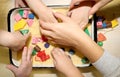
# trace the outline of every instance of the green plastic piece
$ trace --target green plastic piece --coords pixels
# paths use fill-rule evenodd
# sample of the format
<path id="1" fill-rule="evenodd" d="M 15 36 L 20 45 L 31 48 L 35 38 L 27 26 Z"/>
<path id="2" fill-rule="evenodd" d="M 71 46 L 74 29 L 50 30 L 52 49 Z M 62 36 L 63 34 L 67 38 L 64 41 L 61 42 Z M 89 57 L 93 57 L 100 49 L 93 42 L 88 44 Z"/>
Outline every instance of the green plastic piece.
<path id="1" fill-rule="evenodd" d="M 34 49 L 33 48 L 32 55 L 32 56 L 36 55 L 37 51 Z"/>
<path id="2" fill-rule="evenodd" d="M 90 34 L 88 28 L 84 28 L 86 29 L 84 30 L 87 35 L 90 36 Z"/>
<path id="3" fill-rule="evenodd" d="M 30 30 L 27 29 L 19 31 L 23 34 L 21 35 L 23 35 L 27 34 L 29 31 Z"/>
<path id="4" fill-rule="evenodd" d="M 99 46 L 103 46 L 103 42 L 99 41 L 101 42 L 97 42 L 97 43 Z"/>
<path id="5" fill-rule="evenodd" d="M 19 10 L 19 13 L 22 17 L 23 15 L 23 10 Z"/>
<path id="6" fill-rule="evenodd" d="M 81 61 L 82 61 L 83 64 L 85 64 L 89 63 L 89 60 L 85 57 L 83 57 Z"/>

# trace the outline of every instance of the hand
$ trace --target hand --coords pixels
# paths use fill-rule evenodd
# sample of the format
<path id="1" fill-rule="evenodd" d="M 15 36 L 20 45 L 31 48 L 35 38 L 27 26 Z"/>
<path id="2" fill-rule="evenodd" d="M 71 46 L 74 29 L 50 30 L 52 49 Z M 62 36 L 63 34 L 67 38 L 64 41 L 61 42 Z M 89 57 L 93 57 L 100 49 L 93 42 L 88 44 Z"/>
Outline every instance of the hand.
<path id="1" fill-rule="evenodd" d="M 27 7 L 27 5 L 25 1 L 26 0 L 15 0 L 15 7 Z"/>
<path id="2" fill-rule="evenodd" d="M 47 22 L 57 22 L 56 18 L 53 16 L 53 14 L 52 10 L 45 5 L 42 1 L 43 0 L 26 0 L 26 2 L 32 11 L 37 15 L 40 20 Z M 37 7 L 39 8 L 36 8 Z"/>
<path id="3" fill-rule="evenodd" d="M 22 53 L 22 61 L 19 67 L 18 68 L 12 65 L 7 65 L 7 68 L 13 72 L 15 76 L 16 77 L 29 77 L 32 70 L 32 60 L 31 56 L 32 52 L 32 48 L 27 49 L 27 47 L 24 47 L 24 49 Z"/>
<path id="4" fill-rule="evenodd" d="M 80 5 L 78 5 L 71 9 L 70 10 L 68 13 L 68 15 L 72 20 L 73 18 L 73 21 L 77 23 L 82 29 L 86 29 L 85 28 L 87 24 L 89 19 L 89 15 L 88 15 L 91 8 L 91 2 L 86 2 L 86 1 Z"/>
<path id="5" fill-rule="evenodd" d="M 56 23 L 57 21 L 53 14 L 53 12 L 51 8 L 45 7 L 44 8 L 39 14 L 40 15 L 38 15 L 40 20 L 47 22 L 52 22 Z"/>
<path id="6" fill-rule="evenodd" d="M 41 30 L 40 28 L 41 33 L 47 37 L 49 41 L 50 40 L 53 44 L 56 44 L 66 46 L 74 47 L 76 44 L 77 42 L 78 44 L 78 40 L 74 40 L 79 38 L 77 37 L 80 36 L 78 37 L 83 37 L 87 35 L 82 31 L 84 30 L 81 30 L 79 26 L 77 26 L 79 25 L 75 23 L 68 17 L 58 13 L 54 13 L 54 16 L 57 18 L 62 20 L 62 23 L 46 23 L 42 21 L 40 21 Z M 79 40 L 85 40 L 81 38 L 80 38 Z"/>
<path id="7" fill-rule="evenodd" d="M 90 2 L 91 1 L 93 6 L 92 7 L 89 12 L 89 15 L 92 15 L 102 7 L 106 5 L 108 3 L 112 1 L 113 0 L 72 0 L 70 5 L 70 9 L 74 8 L 75 5 L 82 5 L 80 4 L 86 1 L 87 3 L 87 1 Z"/>
<path id="8" fill-rule="evenodd" d="M 112 0 L 91 0 L 93 1 L 89 0 L 72 0 L 70 6 L 70 10 L 69 8 L 70 12 L 68 14 L 73 20 L 79 24 L 82 29 L 85 29 L 86 25 L 88 22 L 89 16 L 92 15 L 98 10 Z"/>
<path id="9" fill-rule="evenodd" d="M 65 54 L 65 52 L 58 48 L 56 48 L 52 50 L 52 53 L 54 65 L 58 71 L 62 72 L 62 73 L 68 77 L 83 77 L 82 73 L 80 73 L 80 72 L 73 64 L 71 60 L 68 56 L 68 55 Z"/>
<path id="10" fill-rule="evenodd" d="M 20 50 L 25 46 L 27 41 L 30 36 L 30 33 L 29 33 L 25 35 L 23 35 L 19 32 L 15 32 L 11 33 L 11 40 L 8 40 L 12 42 L 10 42 L 8 47 L 14 51 L 16 51 Z"/>

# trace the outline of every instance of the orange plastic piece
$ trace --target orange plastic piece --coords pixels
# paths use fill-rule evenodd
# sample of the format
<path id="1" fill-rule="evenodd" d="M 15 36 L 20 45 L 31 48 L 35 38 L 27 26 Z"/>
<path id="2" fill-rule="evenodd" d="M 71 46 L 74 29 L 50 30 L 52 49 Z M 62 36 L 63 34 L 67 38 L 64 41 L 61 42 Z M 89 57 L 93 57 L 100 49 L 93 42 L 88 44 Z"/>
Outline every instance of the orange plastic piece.
<path id="1" fill-rule="evenodd" d="M 99 41 L 105 41 L 106 39 L 106 37 L 101 33 L 99 33 L 97 39 Z"/>

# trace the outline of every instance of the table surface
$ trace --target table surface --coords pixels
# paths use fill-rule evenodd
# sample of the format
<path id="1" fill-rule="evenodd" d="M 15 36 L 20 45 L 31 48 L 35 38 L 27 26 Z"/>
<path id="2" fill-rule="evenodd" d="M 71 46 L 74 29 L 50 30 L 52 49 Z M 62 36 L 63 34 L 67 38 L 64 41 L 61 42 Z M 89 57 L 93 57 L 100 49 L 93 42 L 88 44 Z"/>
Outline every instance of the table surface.
<path id="1" fill-rule="evenodd" d="M 120 51 L 119 53 L 120 47 L 119 48 L 120 42 L 120 40 L 119 42 L 120 36 L 119 37 L 120 31 L 120 25 L 116 27 L 116 28 L 105 33 L 105 35 L 107 38 L 107 39 L 104 43 L 104 44 L 103 48 L 110 52 L 112 54 L 116 56 L 120 56 Z M 7 15 L 9 10 L 15 6 L 13 6 L 14 4 L 14 0 L 0 0 L 0 29 L 7 30 Z M 0 47 L 0 76 L 3 77 L 14 77 L 13 73 L 7 69 L 6 68 L 6 64 L 9 64 L 9 53 L 8 48 L 2 47 Z M 120 8 L 117 7 L 120 7 L 120 5 L 119 0 L 114 0 L 114 1 L 102 9 L 101 10 L 99 13 L 104 14 L 107 18 L 112 19 L 112 18 L 120 16 Z M 47 76 L 52 77 L 64 77 L 63 75 L 55 70 L 55 68 L 34 68 L 31 74 L 31 77 L 49 77 Z M 78 69 L 86 76 L 84 77 L 102 77 L 102 76 L 92 65 L 91 67 L 81 68 Z M 56 0 L 51 0 L 55 3 L 54 1 L 58 1 Z M 63 0 L 63 2 L 67 1 L 68 0 Z M 112 11 L 112 13 L 110 9 L 114 10 Z M 50 0 L 46 0 L 44 1 L 49 1 Z M 48 3 L 50 2 L 46 2 Z M 112 34 L 112 38 L 111 36 Z M 113 9 L 114 8 L 116 9 Z"/>

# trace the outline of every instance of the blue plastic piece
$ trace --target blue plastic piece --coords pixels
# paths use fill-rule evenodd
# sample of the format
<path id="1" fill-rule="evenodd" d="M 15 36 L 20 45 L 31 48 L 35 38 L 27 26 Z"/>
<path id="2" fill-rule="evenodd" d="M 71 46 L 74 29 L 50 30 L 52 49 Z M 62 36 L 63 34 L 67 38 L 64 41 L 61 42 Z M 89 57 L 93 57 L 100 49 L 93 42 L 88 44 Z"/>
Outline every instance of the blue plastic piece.
<path id="1" fill-rule="evenodd" d="M 32 13 L 31 12 L 28 16 L 29 19 L 34 19 L 34 14 Z"/>

